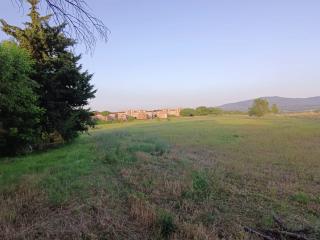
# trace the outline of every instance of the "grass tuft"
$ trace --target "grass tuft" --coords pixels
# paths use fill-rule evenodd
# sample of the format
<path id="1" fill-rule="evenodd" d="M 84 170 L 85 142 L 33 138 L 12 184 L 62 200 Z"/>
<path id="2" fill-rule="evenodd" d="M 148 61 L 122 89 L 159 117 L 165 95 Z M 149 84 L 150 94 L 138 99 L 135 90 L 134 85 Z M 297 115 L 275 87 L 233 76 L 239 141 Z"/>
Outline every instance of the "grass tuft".
<path id="1" fill-rule="evenodd" d="M 158 218 L 158 224 L 160 229 L 160 233 L 163 238 L 165 239 L 169 239 L 171 235 L 173 235 L 177 228 L 176 224 L 174 223 L 174 219 L 172 215 L 169 212 L 161 210 L 159 215 Z"/>
<path id="2" fill-rule="evenodd" d="M 299 193 L 296 193 L 290 197 L 291 200 L 302 204 L 307 204 L 309 203 L 311 199 L 310 198 L 307 194 L 302 192 L 297 192 Z"/>
<path id="3" fill-rule="evenodd" d="M 192 176 L 192 189 L 195 199 L 202 200 L 208 197 L 210 193 L 210 185 L 208 176 L 206 172 L 202 171 L 194 172 Z"/>

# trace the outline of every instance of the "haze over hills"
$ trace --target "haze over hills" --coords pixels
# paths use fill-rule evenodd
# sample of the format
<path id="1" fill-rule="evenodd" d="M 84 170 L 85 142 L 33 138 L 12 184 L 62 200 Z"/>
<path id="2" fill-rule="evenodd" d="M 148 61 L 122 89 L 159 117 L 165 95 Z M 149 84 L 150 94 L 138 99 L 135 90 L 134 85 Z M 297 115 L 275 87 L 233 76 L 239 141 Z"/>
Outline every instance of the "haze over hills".
<path id="1" fill-rule="evenodd" d="M 286 112 L 296 112 L 305 111 L 320 110 L 320 96 L 305 98 L 288 98 L 282 97 L 275 96 L 271 97 L 261 97 L 264 99 L 268 100 L 270 105 L 275 104 L 277 104 L 281 111 Z M 225 104 L 218 107 L 220 108 L 227 111 L 247 111 L 251 107 L 254 100 L 255 99 L 249 99 L 251 100 L 240 101 L 240 102 Z"/>

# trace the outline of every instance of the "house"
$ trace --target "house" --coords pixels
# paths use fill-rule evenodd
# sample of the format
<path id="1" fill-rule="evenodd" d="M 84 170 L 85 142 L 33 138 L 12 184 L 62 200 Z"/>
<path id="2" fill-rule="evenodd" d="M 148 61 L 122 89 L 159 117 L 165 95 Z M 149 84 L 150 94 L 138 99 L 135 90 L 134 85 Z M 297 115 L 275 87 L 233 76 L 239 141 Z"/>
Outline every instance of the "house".
<path id="1" fill-rule="evenodd" d="M 167 116 L 180 116 L 180 108 L 176 108 L 178 109 L 169 109 L 149 110 L 128 110 L 126 111 L 109 113 L 107 116 L 103 116 L 103 115 L 97 112 L 94 117 L 95 118 L 100 120 L 109 121 L 118 120 L 125 121 L 129 119 L 129 117 L 131 117 L 140 120 L 152 119 L 156 118 L 165 119 L 169 117 Z"/>
<path id="2" fill-rule="evenodd" d="M 112 121 L 117 119 L 117 117 L 115 113 L 111 113 L 107 115 L 107 121 Z"/>
<path id="3" fill-rule="evenodd" d="M 148 116 L 146 112 L 144 110 L 143 112 L 139 112 L 136 117 L 136 119 L 140 120 L 144 120 L 148 119 Z"/>
<path id="4" fill-rule="evenodd" d="M 127 116 L 126 112 L 119 112 L 115 113 L 116 115 L 116 119 L 119 120 L 125 121 L 128 120 L 128 114 Z"/>
<path id="5" fill-rule="evenodd" d="M 94 116 L 95 119 L 103 121 L 107 121 L 107 117 L 102 115 L 103 114 L 98 113 L 97 112 Z"/>
<path id="6" fill-rule="evenodd" d="M 158 110 L 156 113 L 156 117 L 160 119 L 167 119 L 168 117 L 167 111 L 165 110 Z"/>
<path id="7" fill-rule="evenodd" d="M 149 111 L 151 110 L 147 111 L 146 112 L 147 118 L 150 119 L 156 118 L 156 112 L 153 110 Z"/>
<path id="8" fill-rule="evenodd" d="M 145 110 L 129 110 L 126 112 L 128 116 L 132 117 L 139 120 L 143 120 L 148 119 L 148 118 L 147 114 Z"/>
<path id="9" fill-rule="evenodd" d="M 168 116 L 176 116 L 176 117 L 180 116 L 180 113 L 181 109 L 179 108 L 175 109 L 166 109 Z"/>

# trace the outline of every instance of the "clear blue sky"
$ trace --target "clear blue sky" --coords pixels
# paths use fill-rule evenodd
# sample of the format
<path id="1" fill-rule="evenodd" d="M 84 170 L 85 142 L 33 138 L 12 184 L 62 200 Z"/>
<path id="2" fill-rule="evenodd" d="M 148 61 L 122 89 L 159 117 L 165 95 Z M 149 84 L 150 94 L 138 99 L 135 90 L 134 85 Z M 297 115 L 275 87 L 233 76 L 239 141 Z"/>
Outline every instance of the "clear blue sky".
<path id="1" fill-rule="evenodd" d="M 82 62 L 85 68 L 94 73 L 93 83 L 98 90 L 96 97 L 90 104 L 93 109 L 121 110 L 131 108 L 183 107 L 204 105 L 211 106 L 262 96 L 304 97 L 320 95 L 320 0 L 227 0 L 223 1 L 205 0 L 92 0 L 88 2 L 94 13 L 104 21 L 111 31 L 109 43 L 99 42 L 92 57 L 88 54 L 83 56 Z M 25 20 L 22 12 L 12 5 L 10 0 L 2 0 L 0 4 L 0 17 L 8 20 L 9 23 L 18 24 Z M 76 52 L 83 52 L 83 47 L 79 46 Z M 1 33 L 0 39 L 6 39 L 5 35 Z"/>

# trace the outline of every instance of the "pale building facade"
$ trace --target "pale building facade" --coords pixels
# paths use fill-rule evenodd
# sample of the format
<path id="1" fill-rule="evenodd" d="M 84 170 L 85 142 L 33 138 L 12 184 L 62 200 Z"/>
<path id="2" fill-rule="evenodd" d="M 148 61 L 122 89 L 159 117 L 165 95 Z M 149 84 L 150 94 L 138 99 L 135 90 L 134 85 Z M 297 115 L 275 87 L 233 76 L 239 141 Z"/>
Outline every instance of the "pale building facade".
<path id="1" fill-rule="evenodd" d="M 109 121 L 118 120 L 125 121 L 129 119 L 129 116 L 138 120 L 155 119 L 153 118 L 165 119 L 169 117 L 170 116 L 174 116 L 179 117 L 181 109 L 177 108 L 178 109 L 169 109 L 149 110 L 126 110 L 128 111 L 110 113 L 108 116 L 104 116 L 98 113 L 95 114 L 95 118 L 101 120 Z"/>

